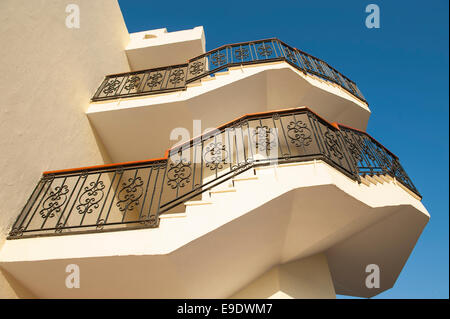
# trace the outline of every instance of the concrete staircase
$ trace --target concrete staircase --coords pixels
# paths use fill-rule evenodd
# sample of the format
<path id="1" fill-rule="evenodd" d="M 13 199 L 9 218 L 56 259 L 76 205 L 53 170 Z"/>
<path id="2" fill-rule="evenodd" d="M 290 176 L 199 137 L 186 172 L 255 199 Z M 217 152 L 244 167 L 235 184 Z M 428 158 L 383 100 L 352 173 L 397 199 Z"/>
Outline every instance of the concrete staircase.
<path id="1" fill-rule="evenodd" d="M 281 182 L 278 177 L 279 173 L 283 174 L 285 168 L 309 165 L 316 162 L 302 162 L 300 163 L 295 163 L 252 168 L 206 191 L 201 194 L 201 199 L 188 201 L 184 203 L 185 211 L 181 213 L 167 214 L 160 215 L 162 220 L 170 218 L 186 217 L 190 214 L 196 214 L 199 212 L 222 210 L 226 207 L 232 207 L 240 202 L 249 202 L 255 199 L 255 193 L 260 194 L 266 185 L 268 190 L 270 187 L 272 190 L 266 192 L 267 196 L 259 203 L 255 203 L 254 207 L 257 207 L 275 198 L 273 191 L 273 187 L 277 182 Z M 352 181 L 358 189 L 363 192 L 376 190 L 383 192 L 390 188 L 400 188 L 416 200 L 421 201 L 419 197 L 390 175 L 385 174 L 383 175 L 367 175 L 361 176 L 361 182 Z M 275 191 L 276 195 L 281 195 L 286 190 L 281 190 L 283 187 L 280 188 L 280 192 Z M 287 179 L 283 179 L 285 183 Z"/>

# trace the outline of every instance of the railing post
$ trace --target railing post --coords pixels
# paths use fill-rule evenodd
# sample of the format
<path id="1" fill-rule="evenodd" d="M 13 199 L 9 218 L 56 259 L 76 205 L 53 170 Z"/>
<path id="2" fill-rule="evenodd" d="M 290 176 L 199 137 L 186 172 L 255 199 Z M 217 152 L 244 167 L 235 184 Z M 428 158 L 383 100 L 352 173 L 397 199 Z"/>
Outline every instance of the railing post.
<path id="1" fill-rule="evenodd" d="M 347 161 L 352 170 L 353 177 L 359 182 L 357 183 L 361 183 L 361 177 L 359 173 L 359 169 L 357 165 L 357 160 L 354 156 L 354 155 L 350 150 L 348 146 L 344 135 L 338 124 L 336 123 L 337 130 L 335 134 L 339 135 L 340 139 L 342 142 L 343 148 L 345 151 L 346 156 L 349 160 Z"/>
<path id="2" fill-rule="evenodd" d="M 29 214 L 30 210 L 34 205 L 36 200 L 39 196 L 47 181 L 42 176 L 34 188 L 31 194 L 28 198 L 26 202 L 11 228 L 10 234 L 8 235 L 12 237 L 21 236 L 23 232 L 26 228 L 23 225 Z"/>

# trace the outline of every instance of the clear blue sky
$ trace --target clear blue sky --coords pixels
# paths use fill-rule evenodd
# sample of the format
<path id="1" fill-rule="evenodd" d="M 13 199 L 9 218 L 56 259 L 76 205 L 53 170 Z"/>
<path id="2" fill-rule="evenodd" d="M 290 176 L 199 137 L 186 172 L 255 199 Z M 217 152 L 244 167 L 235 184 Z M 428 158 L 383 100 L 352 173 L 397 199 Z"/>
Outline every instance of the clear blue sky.
<path id="1" fill-rule="evenodd" d="M 378 296 L 380 298 L 449 298 L 449 292 L 449 126 L 449 33 L 449 0 L 407 1 L 366 1 L 356 0 L 334 1 L 233 1 L 157 1 L 119 0 L 129 33 L 165 27 L 171 32 L 202 25 L 205 29 L 207 51 L 223 44 L 277 37 L 291 45 L 323 59 L 357 83 L 370 105 L 372 112 L 368 127 L 368 132 L 399 156 L 404 167 L 423 196 L 423 202 L 431 214 L 431 218 L 394 287 Z M 365 8 L 370 2 L 380 6 L 381 18 L 380 29 L 367 29 L 364 23 L 366 15 Z"/>

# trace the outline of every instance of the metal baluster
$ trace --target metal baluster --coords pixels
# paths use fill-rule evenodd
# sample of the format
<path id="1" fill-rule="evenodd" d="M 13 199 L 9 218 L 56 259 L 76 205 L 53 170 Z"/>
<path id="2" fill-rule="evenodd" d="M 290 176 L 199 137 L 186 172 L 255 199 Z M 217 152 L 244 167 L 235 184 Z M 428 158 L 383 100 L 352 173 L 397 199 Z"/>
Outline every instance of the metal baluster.
<path id="1" fill-rule="evenodd" d="M 161 190 L 159 197 L 157 212 L 156 217 L 157 219 L 159 216 L 159 215 L 161 207 L 161 202 L 164 186 L 165 178 L 167 174 L 168 160 L 165 166 L 165 170 L 163 176 Z"/>
<path id="2" fill-rule="evenodd" d="M 149 175 L 147 181 L 147 185 L 145 189 L 144 197 L 142 203 L 139 215 L 138 220 L 141 220 L 142 214 L 145 205 L 146 197 L 147 199 L 148 189 L 149 185 L 153 170 L 153 166 L 151 166 L 150 169 Z"/>
<path id="3" fill-rule="evenodd" d="M 311 115 L 308 113 L 307 112 L 308 119 L 310 123 L 319 151 L 323 156 L 327 156 L 327 154 L 325 154 L 325 150 L 324 143 L 322 139 L 322 133 L 317 126 L 317 125 L 321 126 L 316 122 L 318 121 L 316 117 Z"/>
<path id="4" fill-rule="evenodd" d="M 196 161 L 197 155 L 195 141 L 193 140 L 191 148 L 193 149 L 193 162 L 192 160 L 193 165 L 193 169 L 192 186 L 192 190 L 194 190 L 195 186 L 195 182 L 196 164 L 197 164 Z"/>
<path id="5" fill-rule="evenodd" d="M 162 166 L 160 165 L 158 165 L 153 189 L 151 198 L 149 206 L 149 209 L 146 220 L 147 219 L 150 219 L 151 214 L 151 210 L 153 205 L 154 196 L 157 188 L 157 183 L 159 178 L 159 174 Z M 157 208 L 157 212 L 159 210 L 158 206 Z M 163 185 L 161 188 L 161 193 L 162 191 L 162 189 Z"/>
<path id="6" fill-rule="evenodd" d="M 251 158 L 252 162 L 255 160 L 254 155 L 253 149 L 253 145 L 254 145 L 251 137 L 250 126 L 250 121 L 247 121 L 247 130 L 249 138 L 249 148 L 251 152 L 252 156 Z M 256 147 L 256 144 L 255 145 Z"/>
<path id="7" fill-rule="evenodd" d="M 292 157 L 292 153 L 290 147 L 289 142 L 287 138 L 286 132 L 283 124 L 282 118 L 286 117 L 284 116 L 280 116 L 279 121 L 280 121 L 280 125 L 282 129 L 283 135 L 285 139 L 287 148 L 288 148 L 289 156 L 290 157 Z M 285 154 L 282 155 L 285 156 Z M 274 122 L 275 124 L 275 121 Z"/>
<path id="8" fill-rule="evenodd" d="M 247 161 L 247 157 L 245 149 L 245 143 L 243 134 L 242 125 L 242 121 L 239 122 L 241 136 L 242 140 L 243 150 L 244 159 L 244 163 L 248 162 Z"/>
<path id="9" fill-rule="evenodd" d="M 104 223 L 106 226 L 111 210 L 112 206 L 117 195 L 117 191 L 119 187 L 119 186 L 124 174 L 123 168 L 119 168 L 118 171 L 118 173 L 120 176 L 117 182 L 113 196 L 108 210 L 107 214 L 105 218 Z"/>
<path id="10" fill-rule="evenodd" d="M 117 175 L 117 170 L 115 170 L 114 173 L 112 180 L 111 180 L 109 188 L 101 209 L 98 216 L 96 224 L 97 224 L 97 227 L 99 227 L 101 221 L 101 217 L 103 212 L 103 210 L 105 206 L 110 193 L 110 191 L 114 183 L 114 181 Z M 114 200 L 114 195 L 113 198 L 112 200 Z"/>
<path id="11" fill-rule="evenodd" d="M 232 159 L 231 155 L 232 151 L 231 143 L 229 133 L 230 135 L 230 129 L 228 128 L 226 128 L 225 131 L 227 135 L 228 144 L 228 148 L 229 162 L 230 171 L 232 171 Z"/>
<path id="12" fill-rule="evenodd" d="M 339 129 L 337 130 L 336 131 L 336 135 L 337 139 L 340 143 L 343 154 L 344 159 L 352 173 L 355 178 L 358 179 L 359 177 L 357 168 L 354 166 L 353 161 L 348 157 L 352 155 L 351 154 L 347 147 L 346 143 L 344 139 L 343 135 Z"/>
<path id="13" fill-rule="evenodd" d="M 238 145 L 237 140 L 236 125 L 238 124 L 234 124 L 233 131 L 234 139 L 236 150 L 236 168 L 239 167 L 239 161 L 240 163 L 239 156 Z"/>
<path id="14" fill-rule="evenodd" d="M 65 205 L 64 209 L 60 215 L 57 222 L 55 227 L 58 227 L 62 218 L 63 217 L 68 205 L 69 205 L 71 199 L 74 193 L 81 178 L 81 176 L 78 176 L 77 180 L 74 187 L 73 188 L 66 205 Z M 76 197 L 75 200 L 76 202 Z"/>

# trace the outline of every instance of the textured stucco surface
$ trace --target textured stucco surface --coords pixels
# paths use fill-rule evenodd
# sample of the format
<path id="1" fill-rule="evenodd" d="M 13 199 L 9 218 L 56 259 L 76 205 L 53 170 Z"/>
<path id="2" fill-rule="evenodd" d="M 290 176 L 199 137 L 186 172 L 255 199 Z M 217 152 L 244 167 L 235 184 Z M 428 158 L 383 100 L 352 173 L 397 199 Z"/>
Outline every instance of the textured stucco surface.
<path id="1" fill-rule="evenodd" d="M 281 299 L 335 299 L 336 297 L 334 288 L 326 257 L 324 254 L 318 254 L 298 260 L 292 261 L 288 263 L 276 266 L 256 279 L 229 298 L 236 299 L 264 299 L 268 298 Z"/>
<path id="2" fill-rule="evenodd" d="M 106 74 L 130 71 L 124 49 L 128 43 L 129 37 L 117 0 L 72 0 L 68 2 L 57 0 L 1 0 L 0 5 L 0 23 L 2 27 L 0 33 L 2 59 L 0 63 L 1 74 L 0 81 L 0 203 L 0 250 L 11 226 L 41 175 L 41 171 L 105 163 L 109 161 L 108 157 L 90 124 L 85 113 L 89 105 L 89 100 Z M 0 297 L 7 298 L 28 296 L 8 274 L 0 273 Z M 65 10 L 68 3 L 78 5 L 80 9 L 80 29 L 70 29 L 66 27 L 65 21 L 68 14 Z"/>

